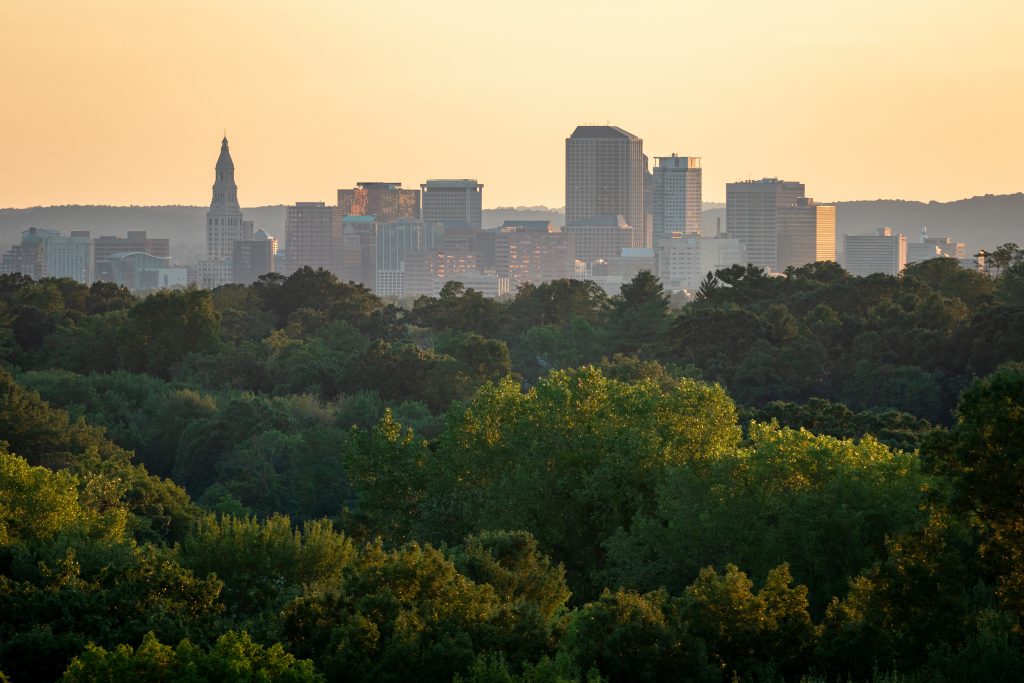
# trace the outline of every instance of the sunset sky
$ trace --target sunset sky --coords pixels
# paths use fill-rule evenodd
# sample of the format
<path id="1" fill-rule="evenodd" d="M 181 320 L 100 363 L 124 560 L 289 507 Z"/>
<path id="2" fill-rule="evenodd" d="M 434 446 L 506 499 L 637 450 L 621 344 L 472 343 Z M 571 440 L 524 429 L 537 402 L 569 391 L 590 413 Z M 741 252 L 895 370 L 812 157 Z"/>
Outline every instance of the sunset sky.
<path id="1" fill-rule="evenodd" d="M 485 184 L 484 206 L 564 205 L 564 140 L 578 123 L 613 123 L 642 137 L 646 154 L 703 156 L 705 200 L 723 201 L 726 181 L 773 175 L 806 183 L 808 195 L 823 201 L 887 198 L 940 200 L 1024 190 L 1024 6 L 1017 0 L 786 0 L 476 1 L 217 0 L 0 0 L 0 208 L 55 204 L 207 204 L 222 131 L 228 130 L 243 206 L 335 199 L 335 190 L 362 180 L 400 181 L 414 188 L 427 178 L 475 177 Z"/>

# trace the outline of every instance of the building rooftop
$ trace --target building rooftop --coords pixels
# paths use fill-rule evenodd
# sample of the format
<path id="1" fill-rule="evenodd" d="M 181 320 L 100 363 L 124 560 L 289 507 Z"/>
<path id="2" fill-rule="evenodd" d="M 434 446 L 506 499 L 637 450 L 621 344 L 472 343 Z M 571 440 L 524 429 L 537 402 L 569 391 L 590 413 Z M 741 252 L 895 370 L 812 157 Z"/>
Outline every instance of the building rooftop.
<path id="1" fill-rule="evenodd" d="M 621 228 L 630 228 L 624 217 L 620 214 L 603 214 L 571 222 L 566 227 L 579 226 L 617 226 Z"/>
<path id="2" fill-rule="evenodd" d="M 447 187 L 452 188 L 483 187 L 476 179 L 429 179 L 420 187 L 427 188 L 438 188 Z"/>
<path id="3" fill-rule="evenodd" d="M 570 139 L 592 139 L 596 138 L 605 139 L 621 139 L 640 140 L 637 136 L 616 126 L 604 125 L 606 126 L 585 125 L 581 125 L 576 127 Z"/>
<path id="4" fill-rule="evenodd" d="M 552 225 L 550 221 L 538 220 L 507 220 L 502 223 L 499 230 L 507 232 L 514 231 L 539 232 L 551 232 Z"/>

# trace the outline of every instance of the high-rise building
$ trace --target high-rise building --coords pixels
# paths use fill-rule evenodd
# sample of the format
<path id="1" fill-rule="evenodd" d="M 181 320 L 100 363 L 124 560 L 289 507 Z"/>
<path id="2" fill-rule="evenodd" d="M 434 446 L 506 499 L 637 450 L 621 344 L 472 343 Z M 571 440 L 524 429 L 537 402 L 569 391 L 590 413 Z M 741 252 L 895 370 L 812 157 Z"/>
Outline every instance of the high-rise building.
<path id="1" fill-rule="evenodd" d="M 500 276 L 509 278 L 513 287 L 529 282 L 537 285 L 557 279 L 568 278 L 573 275 L 575 253 L 571 236 L 552 225 L 549 221 L 505 221 L 495 234 L 495 271 Z"/>
<path id="2" fill-rule="evenodd" d="M 896 275 L 902 271 L 907 261 L 907 242 L 904 234 L 894 234 L 889 227 L 878 228 L 874 235 L 844 235 L 844 267 L 851 274 L 857 276 L 865 276 L 877 273 Z"/>
<path id="3" fill-rule="evenodd" d="M 744 243 L 747 257 L 752 265 L 778 272 L 778 239 L 780 223 L 780 209 L 795 207 L 804 196 L 804 187 L 803 183 L 782 181 L 775 178 L 728 183 L 726 187 L 726 221 L 728 237 L 739 239 Z"/>
<path id="4" fill-rule="evenodd" d="M 452 180 L 429 180 L 421 185 L 422 219 L 427 226 L 464 222 L 466 226 L 473 230 L 482 230 L 482 190 L 484 186 L 473 179 L 456 179 Z"/>
<path id="5" fill-rule="evenodd" d="M 582 261 L 589 267 L 596 261 L 621 256 L 623 249 L 631 248 L 634 232 L 621 214 L 598 216 L 567 224 L 563 230 L 573 240 L 574 259 Z"/>
<path id="6" fill-rule="evenodd" d="M 327 205 L 323 202 L 300 202 L 286 208 L 285 241 L 285 250 L 288 275 L 305 266 L 315 269 L 322 268 L 341 277 L 343 214 L 340 208 Z"/>
<path id="7" fill-rule="evenodd" d="M 581 125 L 566 140 L 566 225 L 579 223 L 601 216 L 621 214 L 631 229 L 631 247 L 650 247 L 651 239 L 644 203 L 644 182 L 646 169 L 642 139 L 618 127 Z"/>
<path id="8" fill-rule="evenodd" d="M 375 216 L 379 223 L 389 223 L 401 218 L 419 219 L 421 215 L 420 206 L 420 190 L 402 188 L 401 183 L 389 182 L 358 182 L 356 189 L 338 189 L 338 207 L 342 209 L 345 216 Z"/>
<path id="9" fill-rule="evenodd" d="M 233 242 L 244 238 L 243 217 L 237 197 L 237 187 L 234 176 L 235 168 L 229 150 L 227 137 L 222 140 L 220 154 L 215 167 L 215 180 L 210 208 L 207 213 L 207 258 L 211 260 L 228 260 L 232 258 Z"/>
<path id="10" fill-rule="evenodd" d="M 248 285 L 257 281 L 260 276 L 274 271 L 274 259 L 277 243 L 265 230 L 261 229 L 253 234 L 251 239 L 236 241 L 233 246 L 232 269 L 233 283 Z"/>
<path id="11" fill-rule="evenodd" d="M 65 236 L 56 231 L 31 227 L 22 232 L 21 243 L 12 247 L 3 257 L 0 267 L 1 273 L 22 273 L 35 279 L 46 278 L 68 278 L 84 284 L 93 283 L 93 246 L 89 231 L 71 231 L 70 236 Z"/>
<path id="12" fill-rule="evenodd" d="M 908 241 L 907 248 L 907 264 L 916 263 L 935 258 L 955 258 L 964 268 L 977 269 L 977 258 L 967 256 L 966 243 L 954 241 L 952 237 L 928 237 L 927 227 L 922 227 L 919 241 L 915 242 Z"/>
<path id="13" fill-rule="evenodd" d="M 114 254 L 123 253 L 143 253 L 159 258 L 166 258 L 170 256 L 169 240 L 165 238 L 149 238 L 146 231 L 133 231 L 129 230 L 124 238 L 115 236 L 102 236 L 95 238 L 93 242 L 94 260 L 94 276 L 96 280 L 114 282 L 114 274 L 111 261 Z"/>
<path id="14" fill-rule="evenodd" d="M 343 220 L 342 255 L 341 278 L 346 281 L 354 282 L 370 289 L 375 288 L 376 258 L 376 248 L 379 225 L 374 215 L 357 215 L 355 216 L 345 216 Z"/>
<path id="15" fill-rule="evenodd" d="M 703 238 L 694 234 L 680 237 L 659 239 L 657 246 L 657 274 L 668 289 L 696 291 L 707 274 L 735 265 L 744 265 L 748 262 L 744 247 L 740 240 L 731 238 Z"/>
<path id="16" fill-rule="evenodd" d="M 819 261 L 836 261 L 835 241 L 836 229 L 836 215 L 835 206 L 816 204 L 812 198 L 800 198 L 796 206 L 780 208 L 778 222 L 777 269 L 782 272 L 789 267 L 798 267 Z"/>
<path id="17" fill-rule="evenodd" d="M 426 248 L 424 222 L 420 220 L 402 218 L 394 222 L 380 225 L 377 236 L 376 247 L 377 256 L 374 291 L 380 296 L 393 296 L 400 297 L 405 295 L 405 259 L 407 254 L 422 251 Z"/>
<path id="18" fill-rule="evenodd" d="M 655 157 L 656 165 L 651 179 L 652 185 L 653 240 L 657 241 L 662 238 L 686 235 L 700 235 L 702 231 L 702 171 L 699 157 L 682 157 L 675 154 L 669 157 Z"/>

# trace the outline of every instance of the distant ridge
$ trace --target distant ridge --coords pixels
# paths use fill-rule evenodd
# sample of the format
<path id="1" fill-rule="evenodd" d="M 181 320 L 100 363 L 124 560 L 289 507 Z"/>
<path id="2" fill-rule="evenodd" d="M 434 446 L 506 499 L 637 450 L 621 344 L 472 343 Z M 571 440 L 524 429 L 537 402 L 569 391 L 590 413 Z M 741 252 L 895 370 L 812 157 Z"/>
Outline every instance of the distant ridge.
<path id="1" fill-rule="evenodd" d="M 843 234 L 864 234 L 886 225 L 914 240 L 919 237 L 921 227 L 926 225 L 931 236 L 948 236 L 966 242 L 972 254 L 980 249 L 991 249 L 1005 242 L 1024 244 L 1024 193 L 1005 195 L 984 195 L 948 202 L 924 202 L 889 199 L 837 202 L 838 248 Z M 20 232 L 30 226 L 67 231 L 74 229 L 90 230 L 94 235 L 121 234 L 128 230 L 143 229 L 155 236 L 169 238 L 173 256 L 187 261 L 201 256 L 205 248 L 205 206 L 130 206 L 67 205 L 42 207 L 0 209 L 0 247 L 5 249 L 20 239 Z M 564 219 L 564 209 L 539 206 L 485 208 L 483 215 L 484 227 L 496 227 L 506 220 L 549 220 L 560 226 Z M 284 238 L 285 205 L 244 207 L 245 216 L 277 237 Z M 725 228 L 725 209 L 721 203 L 707 203 L 704 212 L 705 234 L 714 235 L 718 218 Z"/>

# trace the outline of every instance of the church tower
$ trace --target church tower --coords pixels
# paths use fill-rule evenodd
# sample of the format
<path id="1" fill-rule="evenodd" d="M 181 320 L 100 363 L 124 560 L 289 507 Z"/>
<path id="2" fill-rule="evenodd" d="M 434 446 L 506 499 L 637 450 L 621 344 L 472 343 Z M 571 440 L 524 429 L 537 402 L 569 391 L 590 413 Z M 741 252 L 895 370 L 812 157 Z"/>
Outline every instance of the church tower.
<path id="1" fill-rule="evenodd" d="M 246 239 L 245 232 L 246 227 L 237 197 L 237 187 L 234 177 L 234 165 L 229 151 L 228 140 L 224 137 L 215 169 L 215 182 L 212 188 L 212 200 L 207 215 L 207 259 L 215 261 L 231 260 L 234 242 Z"/>

